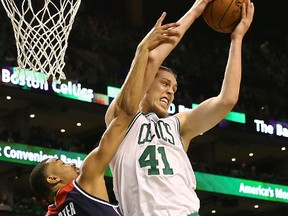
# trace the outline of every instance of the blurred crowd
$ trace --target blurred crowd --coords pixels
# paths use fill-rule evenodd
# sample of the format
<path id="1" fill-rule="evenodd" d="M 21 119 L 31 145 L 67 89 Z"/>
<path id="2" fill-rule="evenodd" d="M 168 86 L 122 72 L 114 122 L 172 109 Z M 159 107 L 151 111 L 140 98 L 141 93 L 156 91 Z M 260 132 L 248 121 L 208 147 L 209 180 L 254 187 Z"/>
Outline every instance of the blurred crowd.
<path id="1" fill-rule="evenodd" d="M 88 4 L 92 1 L 83 2 L 73 24 L 65 59 L 66 64 L 64 70 L 69 79 L 78 81 L 92 88 L 96 86 L 104 89 L 108 85 L 120 87 L 126 75 L 138 44 L 151 27 L 151 23 L 135 26 L 123 19 L 123 14 L 110 12 Z M 288 109 L 286 99 L 288 92 L 286 87 L 288 83 L 288 29 L 261 28 L 254 25 L 243 42 L 243 74 L 240 98 L 235 109 L 256 116 L 273 118 L 282 121 L 288 121 L 287 115 L 284 111 Z M 228 34 L 216 34 L 205 26 L 196 32 L 188 31 L 181 42 L 164 63 L 175 70 L 178 74 L 179 90 L 175 98 L 175 102 L 182 105 L 200 102 L 206 98 L 217 94 L 220 89 L 228 54 L 230 39 Z M 1 9 L 0 22 L 1 27 L 0 38 L 0 66 L 17 65 L 17 58 L 16 47 L 11 25 L 3 9 Z"/>
<path id="2" fill-rule="evenodd" d="M 11 197 L 8 197 L 8 195 L 4 193 L 0 194 L 0 215 L 4 215 L 10 216 L 14 215 L 21 216 L 19 215 L 41 216 L 45 215 L 47 207 L 49 203 L 43 200 L 41 201 L 35 198 L 35 197 L 28 194 L 25 196 L 20 196 L 16 194 L 13 195 L 12 201 L 11 202 Z"/>
<path id="3" fill-rule="evenodd" d="M 64 69 L 68 79 L 78 81 L 90 87 L 100 86 L 104 89 L 109 85 L 120 87 L 127 73 L 137 45 L 148 31 L 152 25 L 140 26 L 133 25 L 116 13 L 108 13 L 100 8 L 96 11 L 91 9 L 89 2 L 94 5 L 93 1 L 87 1 L 80 9 L 73 26 L 65 59 L 66 65 Z M 239 101 L 234 110 L 247 113 L 257 118 L 266 118 L 275 119 L 279 121 L 288 122 L 288 109 L 286 99 L 288 95 L 288 91 L 286 87 L 288 83 L 288 29 L 258 29 L 249 33 L 243 45 L 243 76 Z M 193 103 L 199 103 L 205 99 L 218 93 L 220 89 L 228 54 L 229 40 L 229 35 L 218 35 L 217 39 L 211 38 L 212 32 L 196 32 L 190 31 L 166 60 L 165 65 L 175 69 L 178 74 L 179 89 L 175 98 L 175 103 L 189 106 Z M 0 66 L 16 66 L 17 55 L 15 41 L 10 23 L 2 6 L 0 12 Z M 245 164 L 237 168 L 227 168 L 219 166 L 212 168 L 198 163 L 193 165 L 196 171 L 200 171 L 266 181 L 277 183 L 283 181 L 273 173 L 258 173 L 256 167 L 247 168 Z M 8 203 L 6 196 L 2 195 L 0 201 L 0 210 L 19 212 L 37 215 L 43 215 L 43 208 L 47 203 L 37 201 L 34 197 L 24 198 L 14 197 L 13 205 Z M 86 149 L 79 139 L 75 137 L 56 137 L 52 135 L 46 136 L 46 144 L 42 144 L 44 139 L 38 140 L 44 147 L 60 148 L 64 150 L 88 153 L 90 149 Z M 19 138 L 18 134 L 6 130 L 2 127 L 0 131 L 0 140 L 11 142 L 17 142 Z M 30 144 L 39 145 L 33 134 L 43 134 L 40 128 L 33 128 Z"/>

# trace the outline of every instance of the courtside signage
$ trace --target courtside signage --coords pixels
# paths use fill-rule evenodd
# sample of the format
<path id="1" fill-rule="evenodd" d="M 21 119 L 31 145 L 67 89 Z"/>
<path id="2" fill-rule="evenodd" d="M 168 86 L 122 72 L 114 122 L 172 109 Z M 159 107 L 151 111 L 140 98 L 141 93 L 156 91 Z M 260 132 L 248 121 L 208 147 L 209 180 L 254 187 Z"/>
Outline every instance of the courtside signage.
<path id="1" fill-rule="evenodd" d="M 243 124 L 246 124 L 246 117 L 245 113 L 235 112 L 236 111 L 232 111 L 230 112 L 226 115 L 224 119 L 230 121 Z M 193 102 L 192 107 L 193 108 L 194 108 L 198 106 L 198 104 L 194 104 Z"/>
<path id="2" fill-rule="evenodd" d="M 0 142 L 0 161 L 4 161 L 14 163 L 36 166 L 39 162 L 48 158 L 54 157 L 60 159 L 65 163 L 75 163 L 78 168 L 82 165 L 83 161 L 87 155 L 81 153 L 64 151 L 55 149 L 47 148 L 42 147 L 16 143 L 6 142 Z M 108 166 L 105 172 L 105 176 L 112 177 L 111 169 Z"/>
<path id="3" fill-rule="evenodd" d="M 86 155 L 84 154 L 53 149 L 41 147 L 22 144 L 16 143 L 4 142 L 0 142 L 0 161 L 4 161 L 8 162 L 24 164 L 29 165 L 36 165 L 43 160 L 49 158 L 54 157 L 62 160 L 63 162 L 68 163 L 75 163 L 77 167 L 80 167 Z"/>
<path id="4" fill-rule="evenodd" d="M 279 202 L 288 203 L 288 186 L 267 183 L 237 178 L 204 173 L 199 172 L 195 172 L 197 183 L 197 190 L 236 196 Z M 60 159 L 66 163 L 75 163 L 77 167 L 81 166 L 86 156 L 86 154 L 65 151 L 23 144 L 6 142 L 0 142 L 0 161 L 22 164 L 31 165 L 35 166 L 40 162 L 45 159 L 53 157 Z M 112 177 L 111 171 L 108 166 L 105 175 Z"/>
<path id="5" fill-rule="evenodd" d="M 287 138 L 288 136 L 288 123 L 276 121 L 274 120 L 268 120 L 268 122 L 266 122 L 263 120 L 259 119 L 255 119 L 254 121 L 255 125 L 255 128 L 258 133 L 277 136 L 279 137 L 283 137 Z"/>
<path id="6" fill-rule="evenodd" d="M 19 70 L 15 67 L 8 67 L 2 69 L 1 74 L 1 82 L 9 86 L 17 86 L 27 90 L 33 89 L 43 91 L 51 91 L 55 93 L 60 96 L 77 100 L 91 102 L 94 96 L 93 90 L 88 88 L 82 87 L 81 83 L 75 83 L 71 81 L 64 82 L 62 81 L 55 81 L 50 84 L 46 79 L 46 75 L 38 72 L 34 72 L 27 70 Z"/>
<path id="7" fill-rule="evenodd" d="M 223 176 L 217 175 L 198 172 L 195 172 L 196 177 L 197 181 L 197 190 L 199 190 L 217 193 L 237 196 L 263 200 L 270 201 L 288 203 L 288 186 L 281 185 L 262 182 L 244 179 Z"/>

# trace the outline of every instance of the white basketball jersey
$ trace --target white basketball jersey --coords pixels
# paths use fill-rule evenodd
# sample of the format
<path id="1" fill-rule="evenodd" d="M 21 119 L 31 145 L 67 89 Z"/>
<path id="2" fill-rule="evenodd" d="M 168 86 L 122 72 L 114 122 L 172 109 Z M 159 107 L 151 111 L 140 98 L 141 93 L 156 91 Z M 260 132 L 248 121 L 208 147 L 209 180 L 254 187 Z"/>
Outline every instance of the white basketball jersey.
<path id="1" fill-rule="evenodd" d="M 130 126 L 124 139 L 110 165 L 113 175 L 114 191 L 116 197 L 125 216 L 186 216 L 199 211 L 199 200 L 195 192 L 196 184 L 195 176 L 191 165 L 180 138 L 179 129 L 179 121 L 176 117 L 172 116 L 165 118 L 158 118 L 156 114 L 152 113 L 146 114 L 138 113 L 135 117 Z"/>

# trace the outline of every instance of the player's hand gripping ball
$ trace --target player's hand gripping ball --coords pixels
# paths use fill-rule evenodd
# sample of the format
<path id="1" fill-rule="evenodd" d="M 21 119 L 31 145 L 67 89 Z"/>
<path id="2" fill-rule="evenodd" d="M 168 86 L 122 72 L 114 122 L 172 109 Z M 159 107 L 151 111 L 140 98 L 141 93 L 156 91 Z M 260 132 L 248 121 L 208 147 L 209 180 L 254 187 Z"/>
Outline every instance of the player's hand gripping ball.
<path id="1" fill-rule="evenodd" d="M 242 4 L 244 0 L 215 0 L 209 3 L 208 3 L 205 9 L 202 14 L 205 21 L 208 25 L 211 28 L 218 32 L 225 33 L 231 33 L 239 23 L 241 19 L 242 15 Z"/>

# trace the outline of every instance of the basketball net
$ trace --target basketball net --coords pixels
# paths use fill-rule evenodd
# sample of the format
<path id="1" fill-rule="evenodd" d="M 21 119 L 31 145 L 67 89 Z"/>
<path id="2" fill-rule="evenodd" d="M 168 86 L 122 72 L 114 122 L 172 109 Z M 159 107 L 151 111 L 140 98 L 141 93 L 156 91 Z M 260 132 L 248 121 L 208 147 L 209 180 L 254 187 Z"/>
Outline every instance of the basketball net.
<path id="1" fill-rule="evenodd" d="M 11 19 L 12 24 L 16 41 L 18 70 L 20 71 L 31 70 L 35 72 L 40 72 L 46 75 L 47 80 L 52 77 L 53 81 L 62 79 L 66 79 L 65 73 L 63 71 L 65 64 L 64 59 L 66 50 L 68 46 L 68 39 L 73 23 L 81 2 L 81 0 L 20 0 L 1 0 L 9 18 Z"/>

